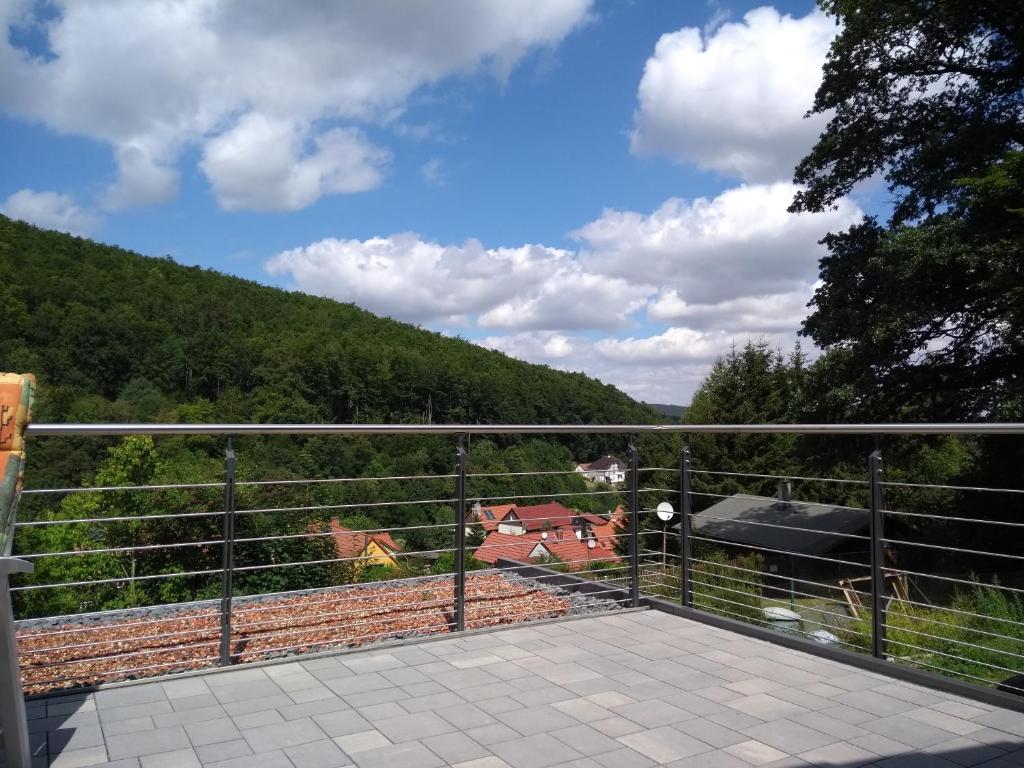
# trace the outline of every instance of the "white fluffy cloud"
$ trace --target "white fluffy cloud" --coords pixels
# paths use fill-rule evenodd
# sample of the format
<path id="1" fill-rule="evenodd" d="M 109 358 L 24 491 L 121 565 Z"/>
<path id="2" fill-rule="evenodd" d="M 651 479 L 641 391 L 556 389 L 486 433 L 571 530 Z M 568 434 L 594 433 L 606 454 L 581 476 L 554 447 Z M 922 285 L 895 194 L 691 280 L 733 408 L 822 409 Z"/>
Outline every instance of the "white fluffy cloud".
<path id="1" fill-rule="evenodd" d="M 713 360 L 735 341 L 761 335 L 789 340 L 800 325 L 816 281 L 821 236 L 855 222 L 862 214 L 855 204 L 844 200 L 836 211 L 796 216 L 786 210 L 796 189 L 790 183 L 739 186 L 710 199 L 670 199 L 651 213 L 609 210 L 572 234 L 582 243 L 578 252 L 540 245 L 490 249 L 475 241 L 453 246 L 425 241 L 413 233 L 362 240 L 324 240 L 277 254 L 266 265 L 271 274 L 286 277 L 301 290 L 355 303 L 376 312 L 407 320 L 490 334 L 479 343 L 520 358 L 570 370 L 582 370 L 626 387 L 632 394 L 649 399 L 665 399 L 672 387 L 691 388 Z M 673 403 L 685 396 L 676 388 Z"/>
<path id="2" fill-rule="evenodd" d="M 515 358 L 556 365 L 563 361 L 571 359 L 577 360 L 580 352 L 589 348 L 590 344 L 586 341 L 574 340 L 563 334 L 554 332 L 524 332 L 497 336 L 489 336 L 479 341 L 481 346 L 497 350 Z"/>
<path id="3" fill-rule="evenodd" d="M 716 303 L 689 303 L 682 299 L 676 289 L 662 290 L 648 308 L 648 315 L 655 320 L 676 323 L 684 323 L 689 327 L 702 330 L 716 329 L 729 332 L 766 333 L 788 332 L 798 327 L 807 313 L 807 304 L 813 294 L 815 285 L 810 284 L 786 293 L 744 296 Z"/>
<path id="4" fill-rule="evenodd" d="M 788 184 L 742 186 L 710 199 L 670 199 L 651 214 L 609 210 L 573 233 L 583 243 L 579 253 L 536 244 L 509 248 L 488 248 L 473 240 L 460 245 L 435 244 L 410 233 L 360 240 L 327 239 L 277 254 L 266 265 L 272 275 L 285 276 L 300 290 L 359 304 L 376 312 L 416 322 L 456 323 L 488 329 L 561 331 L 622 329 L 645 310 L 651 321 L 678 323 L 700 330 L 711 328 L 733 331 L 774 332 L 797 327 L 816 276 L 822 248 L 817 242 L 826 232 L 847 226 L 861 215 L 855 204 L 843 201 L 837 211 L 797 216 L 786 210 L 796 188 Z"/>
<path id="5" fill-rule="evenodd" d="M 734 338 L 718 332 L 704 333 L 674 328 L 649 338 L 599 339 L 548 332 L 524 332 L 483 338 L 478 343 L 514 357 L 568 371 L 582 371 L 607 383 L 615 384 L 636 398 L 651 402 L 676 403 L 685 402 L 698 385 L 715 358 L 727 349 Z"/>
<path id="6" fill-rule="evenodd" d="M 646 64 L 639 88 L 631 145 L 635 153 L 664 153 L 672 158 L 747 181 L 763 182 L 791 178 L 795 164 L 810 148 L 826 123 L 822 116 L 804 119 L 821 79 L 821 69 L 830 44 L 838 30 L 834 22 L 817 9 L 800 19 L 781 14 L 769 6 L 749 11 L 741 21 L 722 24 L 707 36 L 696 28 L 685 28 L 661 37 Z"/>
<path id="7" fill-rule="evenodd" d="M 651 284 L 636 284 L 624 279 L 586 273 L 570 251 L 537 245 L 489 249 L 474 240 L 455 247 L 424 241 L 413 233 L 361 240 L 328 239 L 278 254 L 266 264 L 270 274 L 287 276 L 303 291 L 352 302 L 376 312 L 411 321 L 474 325 L 485 328 L 526 329 L 619 328 L 630 314 L 642 308 L 655 289 Z"/>
<path id="8" fill-rule="evenodd" d="M 274 0 L 193 0 L 189 2 L 151 3 L 57 0 L 55 19 L 42 21 L 27 0 L 0 2 L 0 107 L 12 113 L 41 121 L 58 131 L 87 136 L 110 143 L 115 151 L 119 175 L 104 199 L 112 208 L 165 200 L 177 193 L 179 156 L 187 147 L 200 146 L 203 156 L 202 167 L 224 207 L 287 210 L 308 205 L 322 195 L 365 190 L 380 183 L 388 154 L 351 129 L 354 123 L 383 124 L 399 116 L 409 95 L 420 86 L 484 67 L 503 78 L 531 48 L 555 45 L 587 18 L 591 0 L 529 0 L 513 3 L 462 0 L 404 5 L 399 13 L 391 3 L 281 3 Z M 49 49 L 42 57 L 11 45 L 10 28 L 29 25 L 44 33 Z M 255 180 L 267 187 L 256 191 L 248 185 Z"/>
<path id="9" fill-rule="evenodd" d="M 595 344 L 595 351 L 608 359 L 622 362 L 647 364 L 668 364 L 688 360 L 707 361 L 715 358 L 722 350 L 722 335 L 715 333 L 710 334 L 683 327 L 673 327 L 658 335 L 637 338 L 631 337 L 623 339 L 611 338 L 602 339 Z"/>
<path id="10" fill-rule="evenodd" d="M 860 209 L 847 199 L 840 202 L 837 210 L 816 214 L 791 214 L 787 210 L 797 187 L 782 182 L 769 185 L 746 185 L 728 190 L 715 197 L 692 200 L 670 199 L 650 214 L 628 211 L 606 210 L 598 219 L 583 226 L 573 234 L 583 242 L 581 262 L 588 271 L 620 277 L 638 276 L 658 283 L 665 293 L 691 304 L 718 304 L 746 296 L 761 296 L 792 292 L 817 279 L 817 262 L 823 250 L 817 243 L 827 232 L 845 228 L 860 218 Z"/>
<path id="11" fill-rule="evenodd" d="M 357 129 L 335 128 L 314 136 L 311 150 L 305 153 L 302 148 L 310 142 L 308 128 L 289 120 L 274 120 L 258 113 L 248 113 L 235 126 L 207 142 L 200 166 L 210 181 L 221 206 L 229 210 L 296 210 L 306 207 L 325 194 L 352 193 L 373 189 L 382 182 L 391 153 L 371 144 Z"/>
<path id="12" fill-rule="evenodd" d="M 172 199 L 177 195 L 179 184 L 179 173 L 172 167 L 168 158 L 155 156 L 148 148 L 129 141 L 117 147 L 116 152 L 117 178 L 107 189 L 102 202 L 109 209 L 121 209 L 147 205 Z"/>
<path id="13" fill-rule="evenodd" d="M 83 236 L 99 224 L 97 216 L 77 206 L 69 196 L 49 191 L 37 191 L 29 189 L 22 189 L 9 196 L 0 207 L 0 212 L 10 217 L 28 222 L 44 228 L 63 231 Z"/>

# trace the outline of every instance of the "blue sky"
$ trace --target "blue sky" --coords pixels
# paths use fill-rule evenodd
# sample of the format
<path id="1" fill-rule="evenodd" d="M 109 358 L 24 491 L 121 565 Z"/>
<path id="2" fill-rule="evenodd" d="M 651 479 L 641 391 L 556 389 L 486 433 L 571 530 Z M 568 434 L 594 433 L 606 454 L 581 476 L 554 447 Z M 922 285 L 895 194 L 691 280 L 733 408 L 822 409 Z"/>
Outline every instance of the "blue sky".
<path id="1" fill-rule="evenodd" d="M 803 120 L 834 25 L 809 3 L 591 2 L 585 0 L 509 3 L 378 4 L 369 10 L 301 8 L 284 20 L 273 6 L 213 0 L 158 11 L 156 6 L 95 3 L 39 6 L 19 0 L 0 0 L 8 41 L 0 47 L 0 146 L 6 165 L 0 180 L 0 208 L 8 214 L 136 250 L 277 285 L 327 295 L 553 366 L 585 371 L 648 401 L 686 402 L 710 363 L 734 340 L 763 335 L 788 347 L 813 289 L 821 235 L 853 222 L 865 201 L 848 200 L 830 214 L 796 217 L 786 213 L 792 164 L 809 147 L 822 122 Z"/>

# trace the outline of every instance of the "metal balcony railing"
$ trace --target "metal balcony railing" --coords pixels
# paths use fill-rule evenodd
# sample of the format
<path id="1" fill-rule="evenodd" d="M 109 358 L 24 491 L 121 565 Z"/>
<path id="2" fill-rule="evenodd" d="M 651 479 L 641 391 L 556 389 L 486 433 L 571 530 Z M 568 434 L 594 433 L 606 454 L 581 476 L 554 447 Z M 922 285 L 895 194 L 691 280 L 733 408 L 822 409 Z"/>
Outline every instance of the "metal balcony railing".
<path id="1" fill-rule="evenodd" d="M 998 552 L 911 537 L 897 525 L 986 526 L 1016 534 L 1024 520 L 979 519 L 886 504 L 886 495 L 927 490 L 1024 496 L 1024 490 L 885 481 L 880 450 L 865 456 L 867 471 L 862 478 L 831 478 L 720 471 L 691 456 L 687 434 L 915 435 L 1024 435 L 1024 424 L 734 425 L 107 425 L 35 424 L 28 438 L 193 435 L 228 437 L 221 479 L 188 483 L 28 489 L 22 492 L 17 516 L 5 522 L 0 578 L 0 711 L 8 766 L 29 765 L 22 691 L 32 694 L 392 640 L 595 611 L 673 604 L 691 618 L 723 617 L 806 641 L 808 650 L 843 649 L 919 670 L 930 670 L 1024 695 L 1013 675 L 1024 674 L 1024 616 L 1013 613 L 1024 590 L 1024 551 Z M 230 438 L 248 435 L 451 435 L 450 471 L 436 474 L 242 480 Z M 478 435 L 582 435 L 628 436 L 626 484 L 620 488 L 600 487 L 545 493 L 537 485 L 575 472 L 553 468 L 515 472 L 470 472 L 468 439 Z M 715 492 L 715 481 L 778 482 L 842 489 L 864 503 L 838 505 L 800 498 L 800 505 L 844 510 L 863 523 L 853 531 L 716 515 L 714 505 L 727 499 L 766 500 L 753 494 Z M 483 538 L 497 523 L 473 514 L 473 505 L 516 504 L 522 506 L 562 501 L 573 513 L 532 516 L 529 524 L 548 550 L 569 553 L 551 560 L 499 537 Z M 680 436 L 677 467 L 641 467 L 639 441 L 650 434 Z M 358 513 L 417 516 L 413 523 L 339 530 L 331 519 Z M 951 599 L 950 590 L 976 590 L 1011 607 L 1007 615 L 986 614 L 973 603 Z M 824 551 L 801 551 L 784 536 L 788 528 L 793 535 L 815 534 L 843 544 Z M 43 530 L 68 532 L 66 547 L 33 548 Z M 947 572 L 929 571 L 929 556 L 892 561 L 896 550 L 940 555 Z M 728 533 L 739 527 L 775 533 L 769 545 Z M 605 517 L 575 514 L 577 506 L 598 507 Z M 670 502 L 674 517 L 658 518 L 656 506 Z M 778 610 L 788 607 L 799 619 L 787 622 Z M 87 505 L 61 503 L 86 493 Z M 130 535 L 158 527 L 165 535 Z M 115 525 L 128 535 L 110 536 Z"/>

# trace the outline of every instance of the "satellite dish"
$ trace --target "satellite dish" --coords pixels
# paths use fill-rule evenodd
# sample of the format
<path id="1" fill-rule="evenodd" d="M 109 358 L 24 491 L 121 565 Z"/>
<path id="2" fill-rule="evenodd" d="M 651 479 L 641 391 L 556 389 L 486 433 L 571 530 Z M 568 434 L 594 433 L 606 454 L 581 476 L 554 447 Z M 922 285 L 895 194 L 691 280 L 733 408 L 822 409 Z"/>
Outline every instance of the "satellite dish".
<path id="1" fill-rule="evenodd" d="M 593 539 L 588 539 L 587 544 L 588 548 L 593 549 L 596 547 L 596 541 Z"/>
<path id="2" fill-rule="evenodd" d="M 541 534 L 541 538 L 545 541 L 548 537 L 548 533 L 547 531 L 543 531 Z"/>
<path id="3" fill-rule="evenodd" d="M 674 507 L 668 502 L 660 502 L 656 508 L 657 516 L 664 522 L 668 522 L 674 515 Z"/>

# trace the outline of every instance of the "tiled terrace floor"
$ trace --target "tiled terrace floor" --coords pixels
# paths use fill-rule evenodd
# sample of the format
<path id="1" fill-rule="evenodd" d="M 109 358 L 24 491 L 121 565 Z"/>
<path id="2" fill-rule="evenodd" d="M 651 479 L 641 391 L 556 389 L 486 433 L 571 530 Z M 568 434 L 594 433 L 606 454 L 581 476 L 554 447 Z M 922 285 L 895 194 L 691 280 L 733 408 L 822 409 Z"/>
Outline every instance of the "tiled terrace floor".
<path id="1" fill-rule="evenodd" d="M 712 768 L 756 766 L 983 766 L 995 768 L 1024 765 L 1024 715 L 960 699 L 658 612 L 646 611 L 511 628 L 482 634 L 136 685 L 29 704 L 39 763 L 68 768 L 97 765 L 139 768 L 332 768 L 353 764 L 361 768 L 430 768 L 447 764 L 468 768 L 546 768 L 561 765 L 583 768 L 641 768 L 658 764 Z"/>

